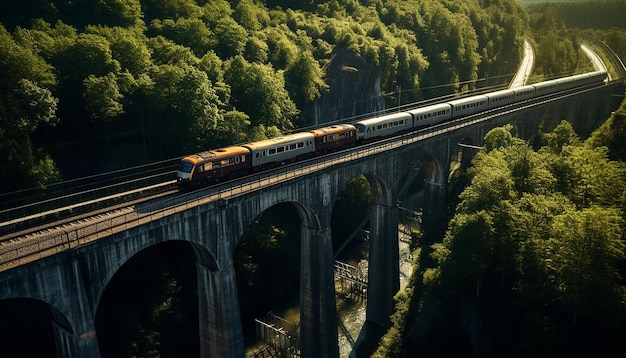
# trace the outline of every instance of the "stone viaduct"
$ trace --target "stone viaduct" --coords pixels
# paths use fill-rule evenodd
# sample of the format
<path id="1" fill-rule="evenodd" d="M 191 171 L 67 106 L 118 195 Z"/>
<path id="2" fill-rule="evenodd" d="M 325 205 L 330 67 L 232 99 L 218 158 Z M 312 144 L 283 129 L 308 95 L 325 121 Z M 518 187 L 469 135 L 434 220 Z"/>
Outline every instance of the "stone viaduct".
<path id="1" fill-rule="evenodd" d="M 300 346 L 303 357 L 338 357 L 337 324 L 334 289 L 332 239 L 330 224 L 333 205 L 348 182 L 363 173 L 370 184 L 372 193 L 369 278 L 366 321 L 386 327 L 393 309 L 393 296 L 399 290 L 398 239 L 399 202 L 412 209 L 423 208 L 424 229 L 442 227 L 449 169 L 452 158 L 457 156 L 461 143 L 480 146 L 484 135 L 492 128 L 511 122 L 520 137 L 527 138 L 535 133 L 543 118 L 571 120 L 578 133 L 587 134 L 616 107 L 617 99 L 612 94 L 623 87 L 608 86 L 582 94 L 512 111 L 501 111 L 433 127 L 399 137 L 283 167 L 245 179 L 195 192 L 183 198 L 138 205 L 131 211 L 98 223 L 95 231 L 79 228 L 59 234 L 61 242 L 52 254 L 41 254 L 37 259 L 21 261 L 18 265 L 0 267 L 0 299 L 31 299 L 44 304 L 51 312 L 57 357 L 99 357 L 100 352 L 94 319 L 102 296 L 113 276 L 125 262 L 141 251 L 154 245 L 171 241 L 183 242 L 194 250 L 197 270 L 200 349 L 202 357 L 244 357 L 242 330 L 233 262 L 233 256 L 241 237 L 253 220 L 267 209 L 280 203 L 290 203 L 299 214 L 301 222 L 300 295 Z M 419 192 L 411 192 L 412 183 L 417 180 L 424 182 Z"/>

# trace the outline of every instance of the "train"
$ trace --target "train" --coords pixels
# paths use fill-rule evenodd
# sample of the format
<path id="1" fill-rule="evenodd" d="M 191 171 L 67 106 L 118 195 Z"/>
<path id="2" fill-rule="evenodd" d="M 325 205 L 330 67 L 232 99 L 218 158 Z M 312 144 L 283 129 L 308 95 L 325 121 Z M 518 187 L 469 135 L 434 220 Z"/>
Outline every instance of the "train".
<path id="1" fill-rule="evenodd" d="M 373 142 L 379 139 L 411 131 L 496 108 L 547 95 L 584 86 L 599 85 L 607 80 L 607 71 L 596 71 L 588 73 L 570 76 L 529 85 L 460 98 L 440 103 L 419 107 L 344 124 L 337 124 L 269 139 L 205 151 L 185 156 L 180 160 L 177 171 L 177 185 L 181 190 L 215 183 L 328 153 L 357 146 L 361 143 Z"/>

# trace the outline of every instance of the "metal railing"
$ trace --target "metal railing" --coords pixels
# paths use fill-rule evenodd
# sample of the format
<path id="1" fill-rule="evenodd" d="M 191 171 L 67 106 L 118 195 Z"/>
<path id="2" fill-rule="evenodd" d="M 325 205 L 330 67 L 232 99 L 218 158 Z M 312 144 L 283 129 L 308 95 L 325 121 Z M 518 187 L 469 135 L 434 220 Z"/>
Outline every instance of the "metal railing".
<path id="1" fill-rule="evenodd" d="M 297 329 L 298 329 L 297 325 L 289 322 L 276 315 L 272 312 L 269 312 L 263 319 L 255 319 L 256 331 L 257 337 L 276 351 L 283 357 L 292 358 L 297 358 L 301 357 Z"/>

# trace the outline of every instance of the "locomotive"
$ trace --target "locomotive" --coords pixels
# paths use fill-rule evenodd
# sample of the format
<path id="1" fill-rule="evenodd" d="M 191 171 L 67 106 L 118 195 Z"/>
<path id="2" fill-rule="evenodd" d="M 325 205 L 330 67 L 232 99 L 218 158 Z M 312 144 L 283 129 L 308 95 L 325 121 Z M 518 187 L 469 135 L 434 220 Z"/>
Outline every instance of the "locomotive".
<path id="1" fill-rule="evenodd" d="M 356 146 L 360 143 L 371 142 L 384 137 L 421 128 L 522 101 L 584 86 L 600 84 L 607 80 L 607 71 L 595 71 L 524 86 L 456 99 L 449 101 L 357 121 L 352 124 L 338 124 L 308 131 L 290 134 L 274 138 L 211 150 L 185 156 L 180 161 L 177 172 L 177 183 L 180 189 L 204 185 L 234 178 L 253 172 L 264 170 L 319 155 Z"/>

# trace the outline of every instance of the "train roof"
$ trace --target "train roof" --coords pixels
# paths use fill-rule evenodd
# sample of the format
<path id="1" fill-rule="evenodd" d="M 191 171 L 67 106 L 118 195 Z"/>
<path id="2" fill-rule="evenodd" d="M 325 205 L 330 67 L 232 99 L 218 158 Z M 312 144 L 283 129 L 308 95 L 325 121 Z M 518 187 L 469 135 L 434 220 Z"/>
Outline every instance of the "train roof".
<path id="1" fill-rule="evenodd" d="M 381 116 L 367 119 L 356 122 L 356 123 L 364 125 L 369 125 L 379 123 L 379 122 L 390 121 L 397 119 L 408 117 L 408 120 L 412 118 L 410 114 L 407 112 L 396 112 L 398 113 L 394 113 Z"/>
<path id="2" fill-rule="evenodd" d="M 468 103 L 472 103 L 478 101 L 485 100 L 489 99 L 484 95 L 473 95 L 475 96 L 465 97 L 453 100 L 446 102 L 454 106 L 460 105 Z"/>
<path id="3" fill-rule="evenodd" d="M 309 132 L 300 132 L 269 139 L 253 142 L 248 143 L 241 145 L 251 150 L 257 150 L 272 147 L 283 144 L 289 144 L 302 141 L 303 140 L 314 140 L 314 135 Z"/>
<path id="4" fill-rule="evenodd" d="M 213 160 L 228 157 L 236 155 L 245 155 L 250 154 L 249 149 L 241 146 L 231 146 L 222 148 L 196 153 L 185 157 L 182 159 L 190 162 L 197 163 L 204 161 Z"/>
<path id="5" fill-rule="evenodd" d="M 484 95 L 488 97 L 493 97 L 501 95 L 515 94 L 513 89 L 501 89 L 503 90 L 498 90 L 493 92 L 485 93 Z"/>
<path id="6" fill-rule="evenodd" d="M 352 130 L 356 131 L 356 127 L 350 124 L 336 124 L 338 125 L 334 125 L 326 127 L 316 129 L 309 131 L 315 135 L 321 135 L 339 133 L 343 132 L 347 130 Z"/>
<path id="7" fill-rule="evenodd" d="M 534 85 L 523 85 L 525 86 L 514 87 L 510 89 L 514 92 L 519 92 L 529 90 L 534 90 Z"/>
<path id="8" fill-rule="evenodd" d="M 427 105 L 427 106 L 415 108 L 408 111 L 410 113 L 420 113 L 424 111 L 429 111 L 433 110 L 446 109 L 451 107 L 448 103 L 439 103 L 437 104 Z"/>

